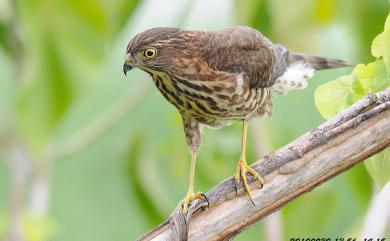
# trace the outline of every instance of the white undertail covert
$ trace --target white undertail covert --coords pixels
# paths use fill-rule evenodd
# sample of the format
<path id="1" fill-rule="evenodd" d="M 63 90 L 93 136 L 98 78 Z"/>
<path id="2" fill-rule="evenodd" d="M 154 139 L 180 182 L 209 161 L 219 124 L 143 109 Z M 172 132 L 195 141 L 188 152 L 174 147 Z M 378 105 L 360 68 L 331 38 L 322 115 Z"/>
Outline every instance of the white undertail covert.
<path id="1" fill-rule="evenodd" d="M 313 77 L 315 69 L 308 64 L 302 61 L 300 61 L 291 64 L 287 69 L 282 76 L 281 76 L 276 80 L 274 85 L 272 85 L 270 89 L 272 95 L 284 95 L 290 91 L 293 90 L 306 88 L 308 84 L 307 80 Z"/>

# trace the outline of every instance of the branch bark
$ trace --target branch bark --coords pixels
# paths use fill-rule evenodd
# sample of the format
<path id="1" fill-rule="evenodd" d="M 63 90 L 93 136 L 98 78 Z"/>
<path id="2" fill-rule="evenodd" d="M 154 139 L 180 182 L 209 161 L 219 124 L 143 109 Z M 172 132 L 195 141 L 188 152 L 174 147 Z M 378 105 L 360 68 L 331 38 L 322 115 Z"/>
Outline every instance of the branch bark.
<path id="1" fill-rule="evenodd" d="M 287 145 L 253 164 L 252 167 L 264 177 L 266 182 L 263 189 L 256 189 L 256 185 L 250 176 L 248 181 L 253 191 L 255 206 L 251 205 L 242 188 L 235 194 L 234 177 L 228 178 L 206 194 L 209 202 L 209 208 L 204 200 L 193 203 L 189 212 L 186 216 L 182 215 L 180 204 L 168 220 L 139 239 L 143 241 L 148 240 L 230 240 L 242 231 L 259 222 L 265 217 L 279 209 L 297 197 L 349 169 L 358 163 L 383 150 L 390 145 L 390 88 L 375 95 L 370 95 L 356 103 L 348 109 Z"/>

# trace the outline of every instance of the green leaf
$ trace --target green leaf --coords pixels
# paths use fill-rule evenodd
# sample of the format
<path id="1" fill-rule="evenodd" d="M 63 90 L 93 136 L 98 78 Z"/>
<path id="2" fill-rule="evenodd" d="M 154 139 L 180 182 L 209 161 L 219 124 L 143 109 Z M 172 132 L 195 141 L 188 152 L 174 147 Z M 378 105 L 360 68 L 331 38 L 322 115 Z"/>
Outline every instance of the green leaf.
<path id="1" fill-rule="evenodd" d="M 360 64 L 355 67 L 350 75 L 344 76 L 320 86 L 315 93 L 315 105 L 323 117 L 327 119 L 331 118 L 341 111 L 345 109 L 363 97 L 371 93 L 377 92 L 390 86 L 390 80 L 383 60 L 378 60 L 367 65 Z"/>
<path id="2" fill-rule="evenodd" d="M 317 108 L 325 118 L 330 118 L 349 106 L 365 95 L 385 89 L 390 86 L 390 80 L 389 76 L 390 68 L 390 14 L 386 21 L 384 31 L 375 38 L 373 42 L 371 51 L 374 56 L 379 59 L 374 62 L 366 65 L 360 64 L 355 67 L 350 75 L 344 76 L 320 86 L 315 93 L 315 103 Z M 378 190 L 380 190 L 390 179 L 390 150 L 388 149 L 365 161 L 367 169 L 373 178 Z"/>
<path id="3" fill-rule="evenodd" d="M 372 55 L 376 57 L 377 58 L 383 57 L 386 67 L 388 72 L 390 72 L 390 14 L 389 14 L 386 20 L 385 24 L 384 31 L 375 38 L 372 44 L 372 48 L 371 49 Z"/>
<path id="4" fill-rule="evenodd" d="M 317 108 L 321 114 L 324 118 L 328 119 L 334 116 L 341 111 L 347 108 L 352 104 L 365 95 L 365 90 L 361 83 L 357 80 L 356 76 L 352 73 L 351 75 L 343 76 L 335 80 L 320 86 L 315 92 L 315 104 Z"/>
<path id="5" fill-rule="evenodd" d="M 390 182 L 390 148 L 387 148 L 387 149 L 365 161 L 365 165 L 368 171 L 374 180 L 376 186 L 379 191 L 389 180 Z"/>
<path id="6" fill-rule="evenodd" d="M 353 73 L 361 83 L 363 85 L 366 94 L 375 92 L 386 89 L 390 84 L 390 79 L 388 78 L 388 74 L 383 60 L 378 60 L 374 62 L 367 65 L 359 64 L 354 68 Z"/>

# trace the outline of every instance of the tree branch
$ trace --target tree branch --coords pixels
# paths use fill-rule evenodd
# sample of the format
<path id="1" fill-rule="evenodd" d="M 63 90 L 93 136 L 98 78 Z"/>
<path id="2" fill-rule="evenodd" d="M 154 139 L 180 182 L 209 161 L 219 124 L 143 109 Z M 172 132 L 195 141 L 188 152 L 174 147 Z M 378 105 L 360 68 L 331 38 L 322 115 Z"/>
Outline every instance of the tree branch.
<path id="1" fill-rule="evenodd" d="M 369 95 L 335 117 L 309 132 L 277 151 L 266 156 L 251 166 L 264 177 L 266 182 L 263 189 L 258 189 L 252 178 L 248 177 L 250 185 L 253 191 L 255 206 L 251 205 L 241 186 L 237 196 L 235 192 L 233 177 L 228 178 L 206 194 L 209 201 L 210 208 L 206 208 L 207 204 L 204 200 L 193 203 L 187 217 L 182 214 L 180 204 L 176 209 L 170 219 L 143 236 L 138 240 L 187 240 L 188 233 L 188 240 L 229 240 L 245 229 L 257 223 L 270 214 L 276 211 L 297 197 L 352 167 L 356 164 L 381 151 L 390 145 L 390 88 L 375 95 Z"/>

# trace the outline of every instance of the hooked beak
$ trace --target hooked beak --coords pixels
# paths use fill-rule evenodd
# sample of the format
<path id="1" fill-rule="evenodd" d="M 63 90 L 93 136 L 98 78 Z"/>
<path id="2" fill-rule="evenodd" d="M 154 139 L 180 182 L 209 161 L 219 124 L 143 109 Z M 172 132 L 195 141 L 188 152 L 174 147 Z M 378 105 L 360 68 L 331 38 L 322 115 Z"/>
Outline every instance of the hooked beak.
<path id="1" fill-rule="evenodd" d="M 131 70 L 133 67 L 133 65 L 127 62 L 125 62 L 123 66 L 123 71 L 126 76 L 127 74 L 127 72 Z"/>

